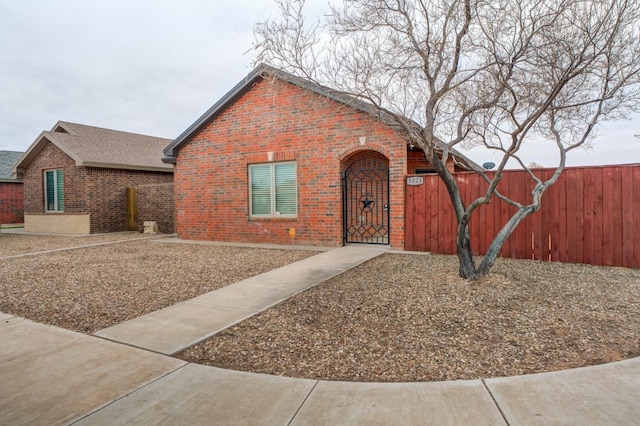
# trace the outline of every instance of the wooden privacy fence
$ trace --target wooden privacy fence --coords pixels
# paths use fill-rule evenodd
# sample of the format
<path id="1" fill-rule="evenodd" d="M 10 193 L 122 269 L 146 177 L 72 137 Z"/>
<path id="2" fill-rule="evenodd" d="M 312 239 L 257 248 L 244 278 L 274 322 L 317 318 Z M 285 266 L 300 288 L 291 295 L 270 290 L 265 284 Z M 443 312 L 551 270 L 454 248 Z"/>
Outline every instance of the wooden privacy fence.
<path id="1" fill-rule="evenodd" d="M 567 168 L 555 184 L 543 194 L 540 210 L 527 217 L 504 244 L 501 251 L 501 257 L 543 260 L 613 266 L 640 267 L 640 223 L 636 220 L 640 213 L 640 164 L 594 167 Z M 406 250 L 427 251 L 442 254 L 455 254 L 457 228 L 455 216 L 446 188 L 437 175 L 408 176 L 406 196 Z M 496 234 L 517 209 L 495 198 L 487 205 L 481 206 L 472 216 L 470 227 L 472 249 L 475 254 L 483 255 Z M 524 170 L 505 171 L 498 188 L 500 192 L 521 203 L 529 203 L 534 183 Z M 463 200 L 467 203 L 485 193 L 488 185 L 477 173 L 465 172 L 455 174 Z M 535 169 L 534 174 L 544 181 L 552 176 L 553 169 Z"/>
<path id="2" fill-rule="evenodd" d="M 138 193 L 137 188 L 131 187 L 126 189 L 127 216 L 127 231 L 139 231 L 138 220 L 139 213 L 138 208 Z"/>

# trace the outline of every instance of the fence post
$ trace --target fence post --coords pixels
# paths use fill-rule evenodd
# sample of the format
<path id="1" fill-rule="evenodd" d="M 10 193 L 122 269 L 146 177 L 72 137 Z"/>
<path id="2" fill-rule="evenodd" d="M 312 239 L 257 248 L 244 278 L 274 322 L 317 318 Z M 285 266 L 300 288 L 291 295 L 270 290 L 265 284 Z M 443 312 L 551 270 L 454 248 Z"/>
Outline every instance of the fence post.
<path id="1" fill-rule="evenodd" d="M 128 224 L 127 229 L 130 231 L 139 231 L 138 226 L 138 195 L 137 188 L 126 188 L 127 208 L 127 222 Z"/>

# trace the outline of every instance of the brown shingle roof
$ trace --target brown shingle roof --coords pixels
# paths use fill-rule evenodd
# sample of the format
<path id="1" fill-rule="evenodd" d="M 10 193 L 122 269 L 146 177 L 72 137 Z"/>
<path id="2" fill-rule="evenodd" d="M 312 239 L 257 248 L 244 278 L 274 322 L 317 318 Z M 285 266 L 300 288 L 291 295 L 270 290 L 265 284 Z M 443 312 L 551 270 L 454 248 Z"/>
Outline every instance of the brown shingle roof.
<path id="1" fill-rule="evenodd" d="M 179 151 L 190 139 L 246 93 L 253 88 L 256 82 L 270 76 L 310 91 L 365 113 L 380 121 L 393 129 L 402 133 L 404 130 L 390 114 L 372 105 L 349 94 L 320 85 L 313 82 L 265 64 L 260 64 L 223 97 L 218 101 L 164 149 L 164 155 L 163 162 L 175 164 Z M 452 147 L 449 151 L 453 156 L 455 162 L 463 168 L 481 170 L 480 166 L 464 156 Z"/>
<path id="2" fill-rule="evenodd" d="M 11 173 L 14 166 L 22 156 L 25 153 L 23 152 L 0 150 L 0 181 L 5 181 L 14 180 Z"/>
<path id="3" fill-rule="evenodd" d="M 46 143 L 51 142 L 72 158 L 78 166 L 160 171 L 172 172 L 173 167 L 162 162 L 163 149 L 172 141 L 168 139 L 113 130 L 73 123 L 58 121 L 51 131 L 43 131 L 30 147 L 14 168 L 14 172 L 20 173 L 35 158 Z"/>

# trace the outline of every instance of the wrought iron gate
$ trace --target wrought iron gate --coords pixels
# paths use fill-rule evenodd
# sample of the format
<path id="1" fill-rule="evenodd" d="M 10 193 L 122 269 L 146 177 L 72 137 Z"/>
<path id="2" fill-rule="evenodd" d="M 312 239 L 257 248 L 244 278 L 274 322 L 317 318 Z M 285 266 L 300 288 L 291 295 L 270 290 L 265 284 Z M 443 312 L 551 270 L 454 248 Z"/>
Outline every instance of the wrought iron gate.
<path id="1" fill-rule="evenodd" d="M 356 161 L 347 168 L 342 179 L 344 236 L 344 243 L 389 244 L 389 170 L 386 161 L 378 159 L 364 158 Z"/>

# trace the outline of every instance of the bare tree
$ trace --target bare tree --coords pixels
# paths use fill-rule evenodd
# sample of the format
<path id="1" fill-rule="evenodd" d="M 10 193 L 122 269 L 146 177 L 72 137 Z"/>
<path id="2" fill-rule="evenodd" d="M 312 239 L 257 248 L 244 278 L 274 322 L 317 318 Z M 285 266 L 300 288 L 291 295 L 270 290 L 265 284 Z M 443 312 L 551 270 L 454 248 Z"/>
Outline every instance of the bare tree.
<path id="1" fill-rule="evenodd" d="M 256 62 L 265 62 L 366 101 L 388 114 L 405 132 L 410 142 L 423 150 L 447 188 L 457 219 L 457 247 L 461 277 L 471 279 L 488 274 L 505 241 L 526 217 L 539 209 L 543 193 L 555 183 L 565 167 L 567 153 L 591 142 L 597 122 L 621 118 L 640 107 L 640 7 L 637 0 L 346 0 L 310 25 L 305 22 L 304 0 L 277 0 L 281 12 L 278 17 L 255 26 Z M 502 158 L 491 176 L 481 169 L 476 170 L 487 183 L 487 192 L 481 197 L 463 202 L 455 178 L 444 164 L 454 148 L 475 146 L 499 152 Z M 516 207 L 517 211 L 498 232 L 479 266 L 474 261 L 470 244 L 469 222 L 475 210 L 495 198 Z M 519 149 L 530 140 L 543 141 L 559 153 L 559 161 L 552 177 L 544 182 L 538 178 L 519 156 Z M 534 187 L 526 203 L 515 202 L 496 189 L 508 160 L 514 160 L 527 171 Z"/>

